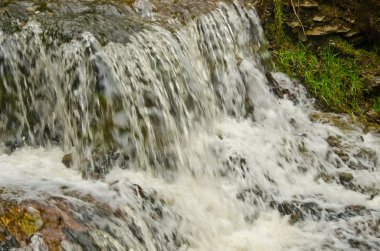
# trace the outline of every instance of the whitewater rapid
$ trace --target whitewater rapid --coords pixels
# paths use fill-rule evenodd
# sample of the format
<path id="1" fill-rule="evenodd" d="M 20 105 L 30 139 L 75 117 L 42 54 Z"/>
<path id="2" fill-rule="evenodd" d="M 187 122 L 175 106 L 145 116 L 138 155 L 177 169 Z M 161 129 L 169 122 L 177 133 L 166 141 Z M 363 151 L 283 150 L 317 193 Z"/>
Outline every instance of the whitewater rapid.
<path id="1" fill-rule="evenodd" d="M 193 159 L 188 168 L 179 169 L 175 179 L 166 180 L 148 171 L 135 168 L 126 171 L 116 167 L 101 181 L 83 180 L 80 171 L 66 168 L 60 161 L 65 153 L 58 148 L 20 148 L 10 155 L 3 154 L 0 158 L 0 183 L 5 187 L 22 190 L 18 200 L 33 199 L 40 200 L 52 196 L 62 196 L 75 202 L 77 198 L 66 195 L 69 190 L 82 195 L 90 194 L 98 201 L 130 212 L 138 224 L 144 225 L 142 213 L 130 188 L 131 184 L 138 184 L 146 194 L 154 194 L 165 202 L 165 210 L 168 216 L 164 223 L 158 226 L 164 229 L 176 228 L 180 235 L 186 237 L 186 243 L 181 246 L 179 250 L 355 250 L 343 239 L 338 238 L 337 232 L 340 228 L 346 238 L 359 238 L 370 245 L 373 250 L 378 249 L 378 236 L 371 234 L 369 229 L 358 237 L 352 226 L 379 219 L 380 199 L 377 195 L 371 200 L 368 195 L 346 189 L 336 182 L 329 184 L 318 178 L 321 162 L 329 173 L 336 173 L 336 167 L 324 158 L 330 148 L 325 139 L 330 135 L 339 135 L 343 141 L 378 150 L 379 138 L 369 133 L 365 135 L 358 126 L 354 131 L 343 131 L 333 125 L 310 121 L 309 116 L 314 111 L 310 104 L 301 102 L 297 106 L 290 100 L 279 100 L 272 97 L 272 108 L 263 108 L 268 115 L 260 121 L 238 120 L 227 116 L 216 121 L 214 133 L 198 132 L 191 136 L 191 145 L 184 146 L 187 152 Z M 296 224 L 289 224 L 289 216 L 281 216 L 278 210 L 268 207 L 266 195 L 276 201 L 290 201 L 296 199 L 306 202 L 313 202 L 322 207 L 339 211 L 350 205 L 360 205 L 372 211 L 368 214 L 332 221 L 322 219 L 316 220 L 312 214 Z M 352 170 L 346 167 L 339 170 L 352 173 L 359 184 L 379 189 L 380 174 L 377 165 L 375 170 Z M 244 203 L 236 197 L 245 188 L 259 188 L 265 196 L 253 193 L 247 195 Z M 308 153 L 306 157 L 300 154 L 298 148 L 299 143 L 304 141 L 304 147 Z M 230 161 L 235 157 L 239 165 L 229 167 L 225 165 L 225 161 Z M 276 76 L 282 81 L 290 81 L 282 73 Z M 142 230 L 145 239 L 149 240 L 150 232 Z M 256 112 L 264 114 L 260 109 L 260 104 L 256 104 Z M 155 249 L 153 244 L 145 248 L 151 251 Z M 357 143 L 357 137 L 363 137 L 363 142 Z M 299 165 L 304 165 L 304 170 L 299 169 Z M 135 246 L 133 250 L 144 249 Z M 244 166 L 240 166 L 242 157 Z M 307 102 L 305 95 L 302 99 Z"/>
<path id="2" fill-rule="evenodd" d="M 9 102 L 1 115 L 10 119 L 4 123 L 1 139 L 17 138 L 22 143 L 11 152 L 6 143 L 1 144 L 0 169 L 1 199 L 22 202 L 34 201 L 54 205 L 77 222 L 64 229 L 60 247 L 65 250 L 203 250 L 259 251 L 288 250 L 380 250 L 380 163 L 380 136 L 374 132 L 365 132 L 364 127 L 348 116 L 317 111 L 303 86 L 281 73 L 270 71 L 265 39 L 256 12 L 235 4 L 222 4 L 212 13 L 199 17 L 177 31 L 166 29 L 154 23 L 135 33 L 124 43 L 112 42 L 102 45 L 92 33 L 86 31 L 71 40 L 46 46 L 44 30 L 38 22 L 30 21 L 20 32 L 10 35 L 0 33 L 0 72 L 8 75 L 2 79 L 2 89 L 19 102 Z M 125 156 L 121 161 L 97 162 L 97 158 L 108 146 L 116 156 Z M 32 250 L 48 250 L 37 231 L 27 243 Z M 73 163 L 69 169 L 62 162 L 62 156 L 73 153 Z M 285 95 L 278 98 L 272 88 L 279 88 Z M 265 74 L 272 74 L 271 81 Z"/>

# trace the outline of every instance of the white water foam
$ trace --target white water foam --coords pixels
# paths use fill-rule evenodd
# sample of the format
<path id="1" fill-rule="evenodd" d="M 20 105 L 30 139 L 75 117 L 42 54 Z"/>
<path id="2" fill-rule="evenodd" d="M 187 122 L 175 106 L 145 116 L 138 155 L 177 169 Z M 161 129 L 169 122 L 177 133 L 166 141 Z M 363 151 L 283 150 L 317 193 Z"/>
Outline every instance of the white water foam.
<path id="1" fill-rule="evenodd" d="M 17 73 L 17 50 L 26 51 L 29 41 L 34 41 L 35 54 L 48 76 L 41 81 L 37 77 L 41 69 L 34 69 L 35 83 L 50 80 L 58 100 L 53 100 L 53 113 L 42 113 L 50 130 L 59 128 L 57 121 L 62 124 L 65 142 L 62 148 L 21 148 L 9 155 L 0 155 L 0 181 L 7 199 L 36 199 L 42 201 L 52 197 L 62 197 L 80 209 L 75 213 L 86 225 L 93 242 L 101 249 L 122 250 L 129 248 L 135 250 L 342 250 L 379 249 L 379 225 L 380 199 L 376 193 L 380 188 L 379 146 L 380 140 L 378 135 L 363 132 L 360 125 L 340 128 L 331 123 L 322 122 L 331 115 L 315 111 L 303 88 L 280 73 L 272 73 L 280 87 L 289 90 L 289 95 L 279 98 L 272 94 L 259 53 L 264 41 L 257 15 L 238 6 L 222 5 L 219 9 L 190 23 L 180 31 L 173 33 L 155 24 L 133 36 L 128 44 L 109 43 L 103 48 L 91 33 L 86 32 L 78 39 L 62 45 L 58 50 L 63 60 L 55 64 L 49 51 L 45 51 L 38 26 L 33 23 L 24 32 L 11 38 L 2 48 Z M 135 154 L 128 168 L 115 165 L 102 181 L 83 180 L 81 172 L 65 168 L 61 162 L 64 151 L 78 145 L 91 149 L 81 153 L 91 156 L 93 149 L 99 146 L 92 142 L 103 138 L 92 127 L 92 123 L 110 119 L 115 127 L 111 137 L 127 152 Z M 100 85 L 111 109 L 100 116 L 92 110 L 99 109 L 100 99 L 92 101 L 94 82 Z M 96 211 L 101 202 L 127 214 L 126 218 L 102 214 Z M 29 106 L 23 103 L 17 115 L 23 125 L 29 127 L 27 115 Z M 18 91 L 27 83 L 23 73 L 15 76 Z M 32 97 L 31 107 L 40 112 L 40 103 Z M 75 243 L 61 244 L 68 250 L 75 250 Z M 350 179 L 352 173 L 352 181 L 342 182 L 339 172 Z M 89 194 L 95 201 L 87 201 L 82 198 Z M 343 116 L 339 119 L 345 124 L 350 118 Z M 85 221 L 90 215 L 94 218 L 92 223 Z M 28 94 L 35 98 L 33 87 Z M 27 99 L 17 92 L 20 100 Z M 249 101 L 254 108 L 249 112 Z M 105 225 L 114 235 L 107 233 Z M 29 133 L 39 127 L 29 128 Z"/>
<path id="2" fill-rule="evenodd" d="M 47 196 L 59 196 L 61 187 L 65 186 L 83 194 L 90 194 L 102 202 L 121 208 L 134 215 L 137 223 L 142 215 L 134 198 L 130 185 L 137 184 L 148 194 L 157 194 L 160 199 L 165 202 L 165 209 L 171 217 L 161 228 L 176 228 L 179 234 L 186 238 L 186 244 L 181 245 L 180 250 L 356 250 L 337 237 L 337 230 L 342 229 L 349 238 L 356 235 L 350 229 L 358 222 L 378 219 L 380 210 L 379 197 L 370 200 L 368 195 L 349 190 L 335 182 L 329 184 L 316 178 L 321 169 L 334 173 L 337 168 L 326 157 L 330 147 L 325 140 L 330 135 L 339 135 L 343 141 L 378 150 L 379 138 L 371 134 L 365 134 L 360 130 L 345 132 L 332 125 L 309 121 L 308 115 L 313 111 L 309 106 L 295 105 L 289 100 L 278 100 L 271 96 L 273 102 L 271 112 L 278 115 L 276 120 L 271 115 L 259 121 L 242 120 L 226 117 L 217 122 L 215 134 L 204 133 L 192 134 L 192 144 L 185 149 L 194 159 L 189 169 L 181 168 L 175 180 L 168 181 L 147 171 L 137 169 L 125 170 L 115 168 L 106 177 L 104 181 L 84 181 L 79 172 L 65 168 L 60 162 L 63 152 L 57 148 L 49 149 L 40 148 L 36 149 L 22 148 L 10 155 L 0 155 L 0 179 L 2 186 L 9 187 L 14 186 L 26 191 L 30 195 Z M 284 201 L 297 200 L 316 203 L 320 207 L 339 211 L 350 205 L 360 205 L 375 211 L 370 214 L 335 221 L 313 220 L 312 216 L 294 225 L 288 224 L 289 216 L 281 216 L 274 208 L 269 208 L 264 195 L 255 195 L 259 203 L 243 203 L 235 198 L 242 189 L 256 187 L 275 201 Z M 379 167 L 376 163 L 375 170 L 352 170 L 346 167 L 339 169 L 352 173 L 359 184 L 379 186 Z M 239 169 L 227 170 L 224 161 L 234 155 L 242 157 L 244 166 L 238 165 Z M 363 235 L 363 240 L 369 243 L 374 250 L 378 241 L 377 236 Z M 361 134 L 364 142 L 354 141 Z M 301 152 L 298 145 L 304 141 L 304 148 Z M 142 232 L 149 238 L 149 231 L 145 232 L 143 227 Z M 304 165 L 305 170 L 300 171 L 299 165 Z M 258 102 L 255 109 L 261 109 Z M 153 244 L 148 250 L 155 250 Z M 282 74 L 277 78 L 285 78 Z M 247 216 L 252 217 L 247 222 Z"/>

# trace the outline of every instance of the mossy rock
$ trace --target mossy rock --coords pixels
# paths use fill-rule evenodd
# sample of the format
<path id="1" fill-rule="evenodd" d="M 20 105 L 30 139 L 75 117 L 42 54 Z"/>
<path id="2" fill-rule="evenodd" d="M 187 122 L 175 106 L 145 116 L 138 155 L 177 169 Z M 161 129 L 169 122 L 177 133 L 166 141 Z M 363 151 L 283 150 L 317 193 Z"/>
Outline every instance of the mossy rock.
<path id="1" fill-rule="evenodd" d="M 2 201 L 0 205 L 1 212 L 0 217 L 0 226 L 7 232 L 16 239 L 18 243 L 27 243 L 30 237 L 35 233 L 41 229 L 43 225 L 43 221 L 41 217 L 40 212 L 31 206 L 18 206 L 17 204 L 5 202 Z"/>

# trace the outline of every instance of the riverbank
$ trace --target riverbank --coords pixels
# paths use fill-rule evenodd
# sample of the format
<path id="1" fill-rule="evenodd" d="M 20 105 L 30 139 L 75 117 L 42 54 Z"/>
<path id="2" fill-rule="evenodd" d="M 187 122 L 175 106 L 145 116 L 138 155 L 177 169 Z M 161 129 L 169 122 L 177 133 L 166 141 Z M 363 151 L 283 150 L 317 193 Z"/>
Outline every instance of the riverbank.
<path id="1" fill-rule="evenodd" d="M 256 6 L 262 19 L 264 31 L 269 42 L 272 55 L 277 69 L 284 72 L 303 83 L 311 94 L 316 98 L 320 108 L 328 111 L 348 113 L 365 123 L 377 125 L 380 123 L 380 87 L 379 26 L 379 3 L 362 3 L 358 1 L 351 1 L 349 6 L 346 1 L 301 1 L 275 0 L 273 1 L 260 1 Z"/>

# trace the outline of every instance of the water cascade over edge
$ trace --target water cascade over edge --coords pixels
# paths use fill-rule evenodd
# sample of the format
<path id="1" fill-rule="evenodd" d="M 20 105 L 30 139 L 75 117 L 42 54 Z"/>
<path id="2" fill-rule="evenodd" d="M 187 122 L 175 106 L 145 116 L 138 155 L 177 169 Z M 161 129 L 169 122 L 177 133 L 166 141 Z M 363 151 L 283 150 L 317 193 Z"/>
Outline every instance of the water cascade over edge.
<path id="1" fill-rule="evenodd" d="M 142 14 L 152 19 L 122 41 L 101 41 L 88 30 L 69 40 L 57 40 L 38 20 L 29 21 L 20 31 L 13 33 L 0 33 L 1 127 L 3 153 L 0 157 L 1 199 L 30 204 L 36 208 L 43 224 L 20 245 L 27 245 L 36 251 L 59 246 L 65 250 L 363 250 L 379 250 L 379 216 L 380 210 L 379 135 L 364 133 L 362 128 L 351 123 L 348 117 L 316 111 L 304 88 L 281 73 L 264 74 L 271 69 L 265 40 L 256 11 L 246 9 L 238 4 L 221 3 L 213 12 L 196 18 L 183 26 L 162 25 L 147 9 Z M 62 156 L 69 151 L 73 155 L 69 170 L 61 162 Z M 60 222 L 44 218 L 47 213 L 61 218 Z M 49 223 L 55 227 L 56 235 L 49 234 Z M 3 242 L 3 248 L 10 246 L 10 242 Z"/>

